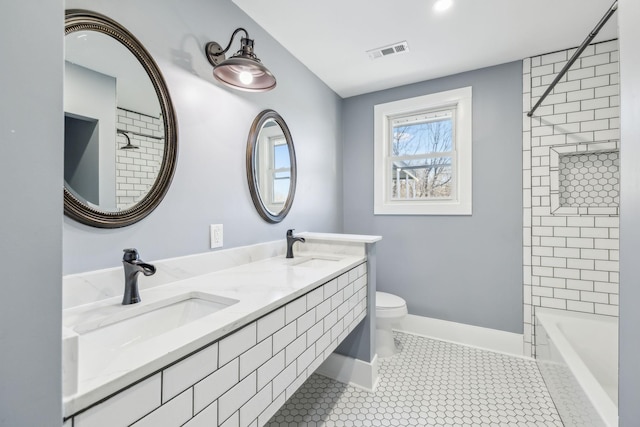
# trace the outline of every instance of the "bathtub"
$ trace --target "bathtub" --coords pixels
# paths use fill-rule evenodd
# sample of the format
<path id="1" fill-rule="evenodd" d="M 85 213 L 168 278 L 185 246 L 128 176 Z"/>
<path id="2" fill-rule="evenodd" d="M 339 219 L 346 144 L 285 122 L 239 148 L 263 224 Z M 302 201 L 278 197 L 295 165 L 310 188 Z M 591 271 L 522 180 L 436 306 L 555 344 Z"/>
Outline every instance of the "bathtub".
<path id="1" fill-rule="evenodd" d="M 618 319 L 614 317 L 542 308 L 537 307 L 535 312 L 536 360 L 552 398 L 566 427 L 575 426 L 614 427 L 618 426 L 617 392 L 618 386 Z"/>

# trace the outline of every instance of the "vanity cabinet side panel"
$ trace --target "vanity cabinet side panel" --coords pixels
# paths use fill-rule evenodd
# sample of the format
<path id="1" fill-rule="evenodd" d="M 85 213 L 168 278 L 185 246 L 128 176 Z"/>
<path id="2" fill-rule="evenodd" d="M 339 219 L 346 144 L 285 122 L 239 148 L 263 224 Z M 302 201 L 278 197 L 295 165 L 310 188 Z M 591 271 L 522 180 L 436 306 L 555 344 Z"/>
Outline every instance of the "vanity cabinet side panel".
<path id="1" fill-rule="evenodd" d="M 367 303 L 367 315 L 363 322 L 357 326 L 356 330 L 352 333 L 341 343 L 336 352 L 342 355 L 369 363 L 372 361 L 375 355 L 376 305 L 375 297 L 376 291 L 376 243 L 366 243 L 366 249 L 367 263 L 360 266 L 360 268 L 366 269 L 367 283 L 367 292 L 369 297 Z"/>

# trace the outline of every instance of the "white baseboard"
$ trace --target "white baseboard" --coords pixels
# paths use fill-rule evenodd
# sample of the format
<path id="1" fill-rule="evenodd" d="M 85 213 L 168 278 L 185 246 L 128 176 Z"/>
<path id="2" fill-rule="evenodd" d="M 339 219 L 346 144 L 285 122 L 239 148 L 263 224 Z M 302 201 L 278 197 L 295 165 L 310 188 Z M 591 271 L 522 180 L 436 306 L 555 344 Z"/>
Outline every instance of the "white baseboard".
<path id="1" fill-rule="evenodd" d="M 396 330 L 417 335 L 443 340 L 521 357 L 523 356 L 524 344 L 523 335 L 492 329 L 447 321 L 408 314 L 403 320 Z"/>
<path id="2" fill-rule="evenodd" d="M 348 384 L 361 389 L 372 392 L 375 391 L 378 381 L 378 367 L 377 356 L 376 354 L 371 362 L 367 362 L 335 353 L 332 353 L 320 366 L 316 371 L 317 373 L 340 382 Z"/>
<path id="3" fill-rule="evenodd" d="M 436 319 L 408 314 L 396 330 L 407 333 L 456 343 L 488 350 L 503 353 L 514 356 L 523 357 L 524 342 L 522 334 L 513 333 Z M 321 375 L 368 391 L 375 391 L 378 381 L 378 359 L 376 354 L 371 362 L 367 362 L 335 353 L 332 353 L 315 372 Z"/>

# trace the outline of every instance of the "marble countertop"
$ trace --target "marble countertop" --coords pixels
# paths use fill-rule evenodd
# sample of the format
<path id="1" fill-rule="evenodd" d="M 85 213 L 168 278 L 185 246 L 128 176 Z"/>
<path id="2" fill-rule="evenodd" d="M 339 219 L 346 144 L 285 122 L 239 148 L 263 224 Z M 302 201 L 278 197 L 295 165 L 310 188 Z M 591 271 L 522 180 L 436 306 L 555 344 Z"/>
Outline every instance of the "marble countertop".
<path id="1" fill-rule="evenodd" d="M 336 277 L 365 261 L 366 255 L 352 251 L 313 252 L 313 245 L 308 245 L 305 251 L 299 250 L 295 259 L 287 259 L 281 255 L 224 269 L 140 291 L 143 302 L 129 306 L 121 305 L 121 295 L 70 308 L 63 311 L 64 336 L 74 336 L 77 331 L 114 321 L 114 317 L 128 317 L 128 310 L 151 310 L 163 301 L 188 293 L 203 292 L 238 301 L 234 304 L 165 334 L 157 336 L 136 348 L 135 357 L 125 351 L 111 355 L 108 366 L 89 372 L 78 369 L 77 392 L 64 397 L 64 416 L 69 416 L 101 400 L 234 331 Z M 315 257 L 321 258 L 333 257 L 335 262 L 299 264 Z M 347 239 L 343 242 L 366 242 L 361 239 L 353 240 Z M 337 235 L 326 235 L 330 241 Z M 312 233 L 319 238 L 320 234 Z"/>

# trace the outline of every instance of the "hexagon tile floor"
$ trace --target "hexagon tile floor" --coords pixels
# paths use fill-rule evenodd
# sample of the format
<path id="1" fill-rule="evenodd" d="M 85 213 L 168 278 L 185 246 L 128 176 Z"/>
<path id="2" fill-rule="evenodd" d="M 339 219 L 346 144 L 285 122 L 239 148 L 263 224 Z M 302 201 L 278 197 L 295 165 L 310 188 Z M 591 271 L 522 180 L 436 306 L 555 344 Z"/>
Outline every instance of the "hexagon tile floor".
<path id="1" fill-rule="evenodd" d="M 539 371 L 534 361 L 404 333 L 396 333 L 396 341 L 402 351 L 392 357 L 379 360 L 379 383 L 375 392 L 369 392 L 314 374 L 305 383 L 266 425 L 270 427 L 308 426 L 312 427 L 389 426 L 563 426 Z"/>

